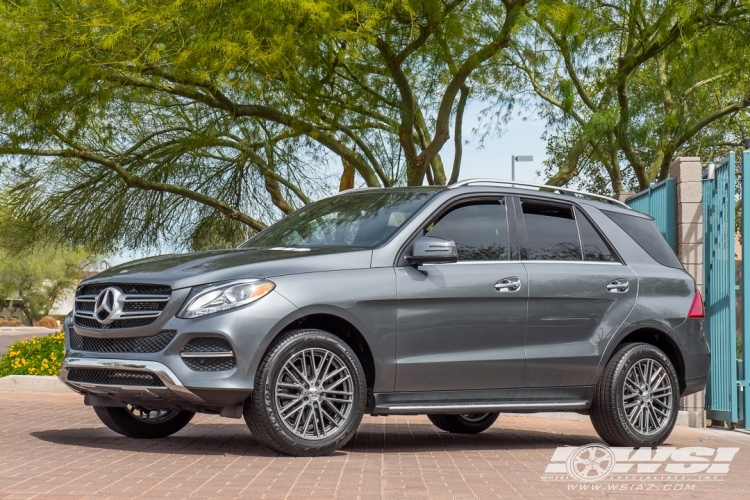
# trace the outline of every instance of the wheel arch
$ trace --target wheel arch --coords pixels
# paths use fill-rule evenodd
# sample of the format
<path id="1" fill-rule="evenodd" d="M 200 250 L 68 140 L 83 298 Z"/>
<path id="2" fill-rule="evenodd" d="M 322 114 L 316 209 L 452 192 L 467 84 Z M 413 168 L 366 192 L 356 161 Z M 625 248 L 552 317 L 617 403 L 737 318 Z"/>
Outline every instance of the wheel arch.
<path id="1" fill-rule="evenodd" d="M 353 349 L 358 358 L 362 364 L 365 374 L 367 387 L 370 392 L 373 389 L 375 381 L 375 367 L 373 354 L 367 341 L 361 331 L 353 324 L 349 321 L 337 315 L 328 313 L 311 313 L 303 316 L 288 324 L 279 331 L 277 337 L 288 331 L 303 328 L 312 328 L 326 331 L 338 337 Z"/>
<path id="2" fill-rule="evenodd" d="M 251 369 L 256 370 L 273 343 L 279 336 L 289 331 L 302 328 L 313 328 L 326 331 L 338 337 L 352 348 L 362 364 L 365 373 L 368 396 L 368 407 L 374 399 L 370 396 L 376 383 L 376 366 L 373 352 L 365 335 L 366 331 L 362 325 L 346 311 L 334 307 L 326 306 L 324 307 L 307 307 L 299 309 L 279 321 L 276 326 L 266 337 L 253 357 Z"/>
<path id="3" fill-rule="evenodd" d="M 601 376 L 605 367 L 616 353 L 626 344 L 637 342 L 643 342 L 654 346 L 662 350 L 672 363 L 678 376 L 678 382 L 681 394 L 686 389 L 685 366 L 685 362 L 677 342 L 673 339 L 669 333 L 653 325 L 640 325 L 622 334 L 617 341 L 613 341 L 608 348 L 600 364 L 597 376 L 597 381 Z"/>

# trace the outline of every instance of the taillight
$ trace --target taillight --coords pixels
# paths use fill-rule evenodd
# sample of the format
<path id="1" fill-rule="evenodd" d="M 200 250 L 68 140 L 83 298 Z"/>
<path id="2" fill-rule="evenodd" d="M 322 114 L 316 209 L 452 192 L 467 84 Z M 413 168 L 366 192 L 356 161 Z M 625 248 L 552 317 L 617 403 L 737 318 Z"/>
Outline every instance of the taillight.
<path id="1" fill-rule="evenodd" d="M 705 312 L 702 297 L 699 291 L 696 292 L 687 316 L 689 318 L 705 318 Z"/>

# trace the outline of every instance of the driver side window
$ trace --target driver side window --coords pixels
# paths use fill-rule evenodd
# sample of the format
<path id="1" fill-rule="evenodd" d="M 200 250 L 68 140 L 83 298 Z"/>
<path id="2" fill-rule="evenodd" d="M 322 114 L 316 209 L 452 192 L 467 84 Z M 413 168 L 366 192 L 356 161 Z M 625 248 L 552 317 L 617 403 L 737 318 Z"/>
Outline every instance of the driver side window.
<path id="1" fill-rule="evenodd" d="M 456 243 L 459 261 L 488 261 L 509 260 L 510 256 L 508 224 L 505 201 L 502 199 L 468 203 L 456 207 L 444 215 L 425 230 L 425 235 L 452 240 Z"/>

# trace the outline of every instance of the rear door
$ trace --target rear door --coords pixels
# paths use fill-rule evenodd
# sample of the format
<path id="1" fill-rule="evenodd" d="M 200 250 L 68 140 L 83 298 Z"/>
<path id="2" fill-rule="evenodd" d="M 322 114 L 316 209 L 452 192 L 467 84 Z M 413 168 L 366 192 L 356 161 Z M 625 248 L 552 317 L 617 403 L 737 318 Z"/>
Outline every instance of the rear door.
<path id="1" fill-rule="evenodd" d="M 525 348 L 527 360 L 524 387 L 578 386 L 594 384 L 596 370 L 607 340 L 620 326 L 634 306 L 638 286 L 637 277 L 631 269 L 622 263 L 616 253 L 582 210 L 570 204 L 522 197 L 516 200 L 519 206 L 520 219 L 521 250 L 529 281 L 529 300 Z"/>
<path id="2" fill-rule="evenodd" d="M 509 207 L 502 196 L 462 201 L 438 215 L 419 233 L 453 240 L 457 243 L 459 259 L 458 263 L 422 265 L 418 268 L 406 266 L 396 268 L 398 296 L 397 315 L 398 329 L 396 391 L 439 391 L 522 387 L 525 361 L 524 344 L 528 287 L 525 268 L 519 259 L 513 205 Z"/>

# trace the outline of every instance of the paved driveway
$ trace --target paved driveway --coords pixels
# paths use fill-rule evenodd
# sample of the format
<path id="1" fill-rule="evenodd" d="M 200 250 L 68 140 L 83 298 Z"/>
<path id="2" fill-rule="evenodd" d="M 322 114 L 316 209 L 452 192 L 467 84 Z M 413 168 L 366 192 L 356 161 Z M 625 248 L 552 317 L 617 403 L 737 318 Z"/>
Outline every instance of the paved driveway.
<path id="1" fill-rule="evenodd" d="M 666 480 L 639 479 L 590 483 L 554 479 L 560 476 L 545 474 L 557 447 L 576 447 L 598 441 L 589 422 L 502 416 L 491 430 L 477 436 L 454 436 L 436 431 L 425 417 L 366 417 L 353 443 L 331 457 L 297 458 L 278 456 L 260 447 L 241 421 L 198 415 L 186 429 L 165 440 L 133 440 L 119 437 L 105 429 L 76 394 L 0 392 L 0 499 L 8 498 L 200 498 L 304 499 L 455 498 L 712 498 L 747 498 L 750 485 L 750 436 L 735 432 L 678 428 L 666 444 L 679 450 L 705 470 L 705 448 L 740 448 L 729 465 L 729 474 L 672 475 Z M 699 447 L 697 453 L 681 447 Z M 553 469 L 565 466 L 553 463 Z"/>

